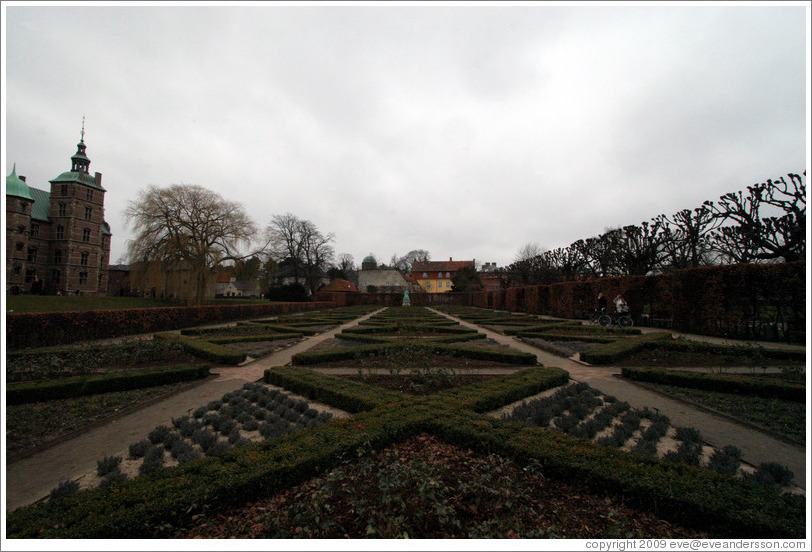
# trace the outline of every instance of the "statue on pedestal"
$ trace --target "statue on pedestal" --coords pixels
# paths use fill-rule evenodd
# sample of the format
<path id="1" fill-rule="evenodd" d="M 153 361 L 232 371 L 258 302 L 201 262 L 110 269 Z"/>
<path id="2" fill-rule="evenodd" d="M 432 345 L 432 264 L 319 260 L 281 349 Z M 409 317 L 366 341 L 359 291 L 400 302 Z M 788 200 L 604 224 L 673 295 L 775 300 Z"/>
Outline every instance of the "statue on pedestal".
<path id="1" fill-rule="evenodd" d="M 403 301 L 402 306 L 407 307 L 405 306 L 410 306 L 410 298 L 408 288 L 404 290 Z"/>

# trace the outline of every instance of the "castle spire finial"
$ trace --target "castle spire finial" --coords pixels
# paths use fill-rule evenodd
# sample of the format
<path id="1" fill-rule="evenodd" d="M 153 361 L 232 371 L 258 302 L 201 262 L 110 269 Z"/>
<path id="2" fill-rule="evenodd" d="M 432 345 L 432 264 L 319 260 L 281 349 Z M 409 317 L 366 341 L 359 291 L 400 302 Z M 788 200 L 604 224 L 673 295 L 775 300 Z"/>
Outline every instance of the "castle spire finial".
<path id="1" fill-rule="evenodd" d="M 83 115 L 82 125 L 81 136 L 81 141 L 83 142 L 85 131 L 84 126 L 85 128 L 85 116 Z"/>

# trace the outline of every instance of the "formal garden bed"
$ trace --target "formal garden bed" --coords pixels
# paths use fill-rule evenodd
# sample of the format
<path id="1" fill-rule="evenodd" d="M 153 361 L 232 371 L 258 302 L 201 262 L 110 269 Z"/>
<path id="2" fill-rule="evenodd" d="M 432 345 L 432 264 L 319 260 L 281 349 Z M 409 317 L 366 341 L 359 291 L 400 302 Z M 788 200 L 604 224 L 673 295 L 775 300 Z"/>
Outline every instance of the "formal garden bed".
<path id="1" fill-rule="evenodd" d="M 223 512 L 199 516 L 191 526 L 166 535 L 178 538 L 329 538 L 338 539 L 355 538 L 539 538 L 543 539 L 634 538 L 694 538 L 707 536 L 704 532 L 684 528 L 642 510 L 633 508 L 600 493 L 587 493 L 566 483 L 545 477 L 541 470 L 527 469 L 498 455 L 477 454 L 468 449 L 448 444 L 429 434 L 421 434 L 378 452 L 364 451 L 356 461 L 346 463 L 331 472 L 272 496 Z"/>
<path id="2" fill-rule="evenodd" d="M 6 406 L 5 412 L 7 461 L 13 461 L 39 451 L 46 447 L 62 441 L 177 393 L 191 388 L 203 380 L 199 380 L 109 393 L 104 393 L 71 398 Z"/>
<path id="3" fill-rule="evenodd" d="M 736 449 L 710 450 L 692 428 L 673 428 L 654 412 L 635 412 L 587 387 L 569 384 L 564 370 L 539 366 L 523 353 L 487 346 L 413 339 L 329 348 L 300 356 L 294 366 L 268 369 L 264 379 L 159 427 L 129 449 L 126 459 L 103 458 L 81 493 L 66 482 L 49 501 L 9 513 L 8 535 L 79 538 L 172 537 L 472 537 L 603 538 L 642 537 L 769 537 L 802 538 L 805 528 L 803 499 L 778 491 L 789 477 L 778 465 L 748 468 L 738 461 Z M 513 374 L 458 381 L 429 393 L 414 393 L 415 375 L 437 380 L 465 374 L 446 369 L 450 359 L 499 363 Z M 313 371 L 337 360 L 358 371 L 343 378 Z M 387 318 L 408 317 L 429 318 L 417 309 L 388 309 Z M 394 515 L 399 498 L 412 507 L 407 515 Z M 389 384 L 372 384 L 372 376 L 388 376 Z"/>
<path id="4" fill-rule="evenodd" d="M 7 352 L 5 365 L 7 386 L 6 436 L 8 456 L 12 461 L 26 456 L 104 423 L 196 385 L 207 376 L 210 359 L 201 356 L 198 348 L 184 346 L 184 342 L 173 338 L 178 334 L 166 334 L 157 339 L 123 338 L 116 342 L 102 345 L 78 344 Z M 268 330 L 258 323 L 232 323 L 187 330 L 184 337 L 205 336 L 210 339 L 244 337 L 248 340 L 229 343 L 228 347 L 242 359 L 249 357 L 258 358 L 290 346 L 301 340 L 303 336 L 370 312 L 373 306 L 312 313 L 295 314 L 262 319 L 267 323 L 299 325 L 296 335 L 276 333 L 289 338 L 269 341 L 251 341 L 258 333 L 267 334 Z"/>

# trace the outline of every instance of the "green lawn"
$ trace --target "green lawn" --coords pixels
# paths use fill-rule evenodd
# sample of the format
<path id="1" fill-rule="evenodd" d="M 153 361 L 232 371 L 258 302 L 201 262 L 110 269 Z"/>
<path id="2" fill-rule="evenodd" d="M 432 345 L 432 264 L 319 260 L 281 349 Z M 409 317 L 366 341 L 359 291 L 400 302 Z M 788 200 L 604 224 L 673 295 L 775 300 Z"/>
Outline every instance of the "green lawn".
<path id="1" fill-rule="evenodd" d="M 162 299 L 135 297 L 100 297 L 66 296 L 6 295 L 6 313 L 42 312 L 55 312 L 128 309 L 137 308 L 151 308 L 175 306 L 183 306 L 183 303 L 167 299 Z M 212 304 L 234 304 L 257 303 L 268 303 L 268 300 L 234 298 L 236 299 L 214 299 L 209 302 Z"/>

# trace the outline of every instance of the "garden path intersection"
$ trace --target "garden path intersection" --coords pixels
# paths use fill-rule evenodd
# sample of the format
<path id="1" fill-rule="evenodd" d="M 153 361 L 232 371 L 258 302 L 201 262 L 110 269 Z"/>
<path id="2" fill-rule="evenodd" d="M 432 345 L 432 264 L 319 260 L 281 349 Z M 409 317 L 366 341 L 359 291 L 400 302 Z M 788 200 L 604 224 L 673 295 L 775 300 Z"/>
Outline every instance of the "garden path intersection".
<path id="1" fill-rule="evenodd" d="M 173 417 L 185 414 L 200 406 L 221 398 L 224 394 L 241 388 L 243 384 L 261 380 L 266 369 L 289 364 L 295 354 L 305 351 L 377 314 L 379 310 L 327 331 L 307 338 L 261 359 L 247 362 L 240 366 L 216 367 L 211 370 L 215 377 L 184 391 L 22 459 L 6 465 L 6 511 L 35 502 L 47 496 L 61 481 L 78 478 L 94 470 L 98 460 L 109 455 L 125 455 L 129 445 L 140 440 L 158 425 L 171 423 Z M 668 397 L 619 377 L 620 368 L 590 366 L 573 358 L 567 359 L 539 349 L 514 337 L 500 334 L 445 313 L 429 309 L 466 327 L 474 328 L 496 342 L 524 352 L 535 354 L 542 365 L 558 367 L 568 371 L 572 380 L 585 383 L 607 395 L 612 395 L 636 408 L 650 407 L 668 416 L 674 425 L 698 428 L 707 443 L 714 446 L 735 445 L 741 449 L 743 462 L 756 466 L 763 462 L 779 461 L 794 472 L 796 486 L 806 489 L 807 473 L 806 452 L 803 446 L 793 444 L 723 416 Z"/>

